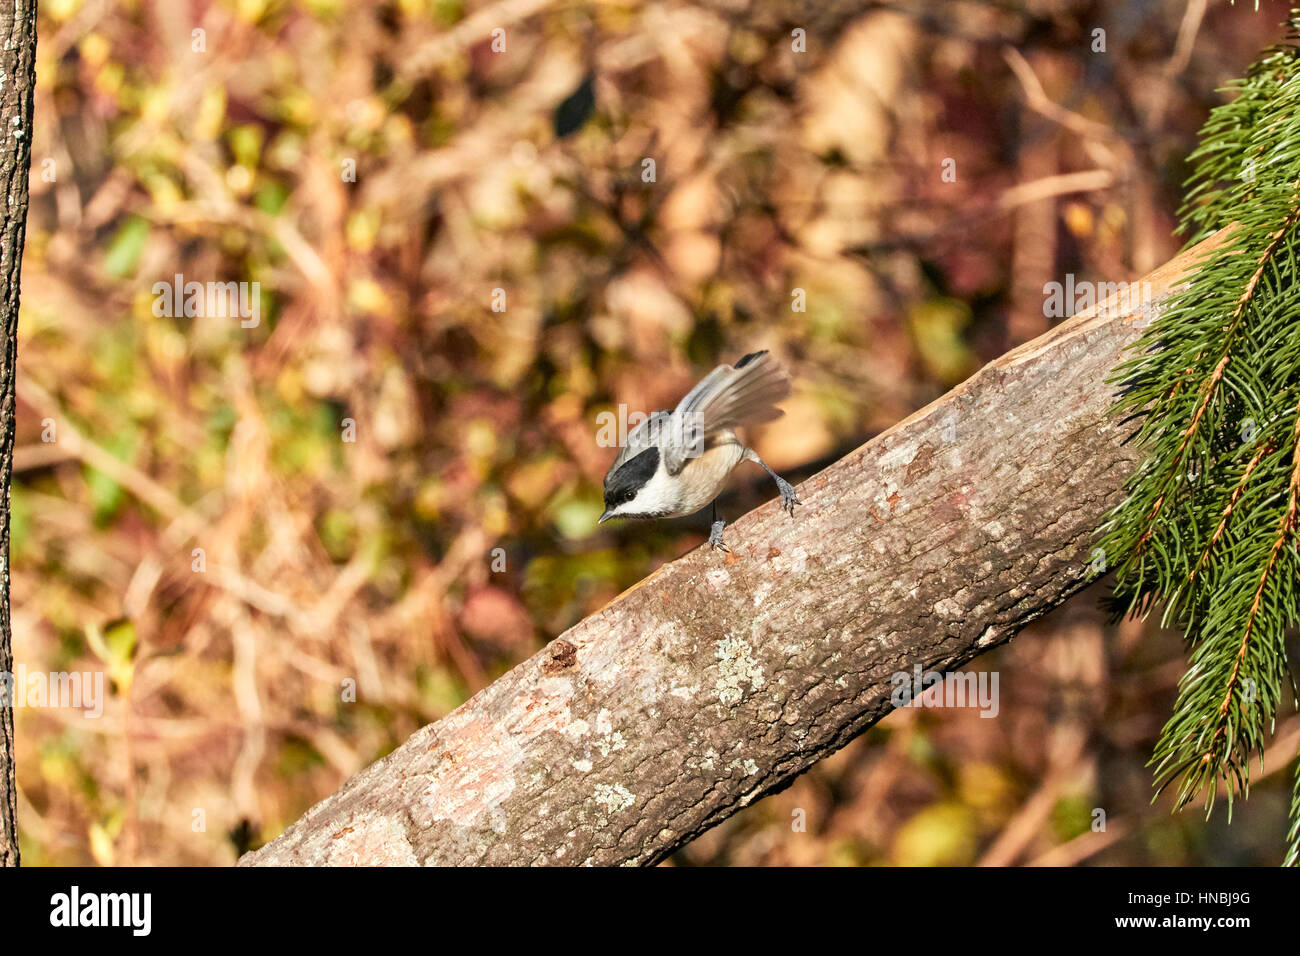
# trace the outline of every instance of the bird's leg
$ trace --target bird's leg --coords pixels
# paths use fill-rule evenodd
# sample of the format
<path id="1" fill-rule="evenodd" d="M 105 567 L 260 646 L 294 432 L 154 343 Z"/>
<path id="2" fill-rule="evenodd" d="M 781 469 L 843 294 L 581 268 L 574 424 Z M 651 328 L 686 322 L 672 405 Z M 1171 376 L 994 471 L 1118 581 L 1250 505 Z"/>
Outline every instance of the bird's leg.
<path id="1" fill-rule="evenodd" d="M 760 465 L 776 482 L 780 495 L 782 509 L 788 512 L 793 518 L 794 512 L 794 505 L 803 503 L 797 498 L 794 488 L 784 479 L 774 471 L 751 449 L 746 448 L 743 457 Z"/>
<path id="2" fill-rule="evenodd" d="M 725 520 L 718 520 L 716 510 L 716 498 L 711 505 L 712 510 L 711 529 L 709 538 L 709 542 L 712 547 L 716 549 L 720 549 L 729 553 L 731 549 L 724 544 L 722 538 L 722 534 L 726 524 Z"/>

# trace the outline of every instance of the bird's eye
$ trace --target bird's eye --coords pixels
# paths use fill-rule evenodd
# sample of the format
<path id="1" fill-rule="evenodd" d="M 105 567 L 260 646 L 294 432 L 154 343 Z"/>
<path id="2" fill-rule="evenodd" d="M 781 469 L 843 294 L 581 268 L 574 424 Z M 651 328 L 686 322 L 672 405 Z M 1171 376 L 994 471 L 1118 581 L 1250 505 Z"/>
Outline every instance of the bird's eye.
<path id="1" fill-rule="evenodd" d="M 627 491 L 623 496 L 623 502 L 626 503 L 631 502 L 635 497 L 635 493 L 631 491 Z"/>

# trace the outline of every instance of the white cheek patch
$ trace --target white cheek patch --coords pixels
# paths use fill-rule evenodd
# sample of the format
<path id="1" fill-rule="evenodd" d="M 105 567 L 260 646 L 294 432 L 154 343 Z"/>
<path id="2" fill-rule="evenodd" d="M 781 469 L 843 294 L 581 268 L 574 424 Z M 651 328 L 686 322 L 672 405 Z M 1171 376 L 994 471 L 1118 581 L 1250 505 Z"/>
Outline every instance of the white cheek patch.
<path id="1" fill-rule="evenodd" d="M 648 514 L 667 511 L 672 512 L 677 510 L 679 495 L 679 488 L 677 482 L 669 477 L 664 468 L 659 468 L 647 484 L 641 488 L 634 499 L 623 508 L 627 513 L 638 514 Z"/>

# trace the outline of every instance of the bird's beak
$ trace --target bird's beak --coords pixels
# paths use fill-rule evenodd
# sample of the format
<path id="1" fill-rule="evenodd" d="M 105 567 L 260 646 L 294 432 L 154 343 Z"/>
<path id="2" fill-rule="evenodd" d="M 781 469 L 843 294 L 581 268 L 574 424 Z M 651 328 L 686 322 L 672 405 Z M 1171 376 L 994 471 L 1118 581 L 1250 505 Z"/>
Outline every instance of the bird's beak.
<path id="1" fill-rule="evenodd" d="M 611 511 L 607 509 L 602 514 L 598 519 L 598 524 L 604 523 L 607 520 L 613 516 Z"/>

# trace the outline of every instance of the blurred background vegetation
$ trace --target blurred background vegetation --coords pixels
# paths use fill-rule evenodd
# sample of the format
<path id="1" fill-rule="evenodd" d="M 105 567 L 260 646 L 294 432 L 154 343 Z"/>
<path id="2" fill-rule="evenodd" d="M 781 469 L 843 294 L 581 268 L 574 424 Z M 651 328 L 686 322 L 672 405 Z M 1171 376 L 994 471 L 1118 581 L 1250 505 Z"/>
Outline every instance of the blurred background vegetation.
<path id="1" fill-rule="evenodd" d="M 60 707 L 17 710 L 22 857 L 29 864 L 225 864 L 280 832 L 310 805 L 662 563 L 705 540 L 705 519 L 595 528 L 609 450 L 594 441 L 600 411 L 670 407 L 706 369 L 762 347 L 781 353 L 799 382 L 784 417 L 752 437 L 761 456 L 790 479 L 800 480 L 944 392 L 990 359 L 1045 330 L 1045 282 L 1133 279 L 1171 256 L 1185 159 L 1220 88 L 1282 34 L 1283 4 L 1027 2 L 403 0 L 44 0 L 41 11 L 31 205 L 22 291 L 12 553 L 15 659 L 30 671 L 105 670 L 113 689 L 99 720 Z M 673 864 L 1279 863 L 1289 776 L 1300 724 L 1290 716 L 1234 823 L 1152 805 L 1148 758 L 1185 664 L 1179 637 L 1138 623 L 1104 625 L 1095 587 L 975 665 L 1000 672 L 1001 712 L 901 710 L 781 793 L 748 808 L 674 857 Z M 184 280 L 259 282 L 261 321 L 155 316 L 153 284 Z M 757 468 L 720 505 L 732 519 L 772 494 Z M 1096 807 L 1109 815 L 1106 833 L 1088 830 Z"/>

